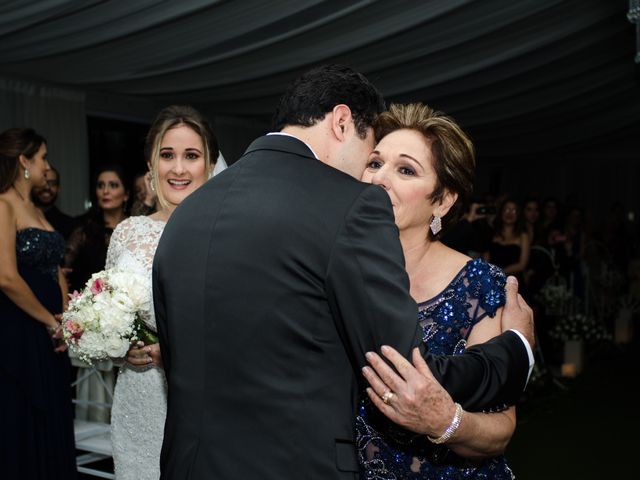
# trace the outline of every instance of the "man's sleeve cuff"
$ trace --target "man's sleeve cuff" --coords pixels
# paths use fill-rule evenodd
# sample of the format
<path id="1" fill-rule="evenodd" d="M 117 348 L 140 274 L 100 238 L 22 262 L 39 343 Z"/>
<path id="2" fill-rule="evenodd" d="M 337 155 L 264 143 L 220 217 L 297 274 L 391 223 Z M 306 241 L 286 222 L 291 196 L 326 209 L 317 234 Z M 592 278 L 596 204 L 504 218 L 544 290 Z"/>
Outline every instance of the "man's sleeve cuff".
<path id="1" fill-rule="evenodd" d="M 526 349 L 528 355 L 529 363 L 529 368 L 527 378 L 527 383 L 528 383 L 535 361 L 532 349 L 528 341 L 522 333 L 515 329 L 509 329 L 517 334 L 522 341 Z"/>

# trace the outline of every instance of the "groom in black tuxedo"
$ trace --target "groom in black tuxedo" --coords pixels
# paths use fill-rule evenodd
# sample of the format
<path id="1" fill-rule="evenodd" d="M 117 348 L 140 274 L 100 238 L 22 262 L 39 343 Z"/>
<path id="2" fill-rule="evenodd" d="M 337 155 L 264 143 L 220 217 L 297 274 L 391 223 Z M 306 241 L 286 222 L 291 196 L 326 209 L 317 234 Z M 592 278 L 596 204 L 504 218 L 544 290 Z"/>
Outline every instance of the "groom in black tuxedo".
<path id="1" fill-rule="evenodd" d="M 354 438 L 354 420 L 357 398 L 365 385 L 360 370 L 366 363 L 365 353 L 389 344 L 407 357 L 415 346 L 424 349 L 417 320 L 417 308 L 409 293 L 408 279 L 389 198 L 383 188 L 358 182 L 374 144 L 372 125 L 384 106 L 381 95 L 363 76 L 344 66 L 323 66 L 308 72 L 295 81 L 280 100 L 274 119 L 275 133 L 256 139 L 239 161 L 195 192 L 177 208 L 166 227 L 156 253 L 153 272 L 154 305 L 168 384 L 168 411 L 161 459 L 162 479 L 282 480 L 287 479 L 356 479 L 358 468 Z M 422 352 L 437 381 L 468 411 L 515 403 L 524 388 L 530 365 L 527 341 L 510 331 L 457 357 L 438 357 Z M 505 320 L 529 336 L 531 317 Z"/>

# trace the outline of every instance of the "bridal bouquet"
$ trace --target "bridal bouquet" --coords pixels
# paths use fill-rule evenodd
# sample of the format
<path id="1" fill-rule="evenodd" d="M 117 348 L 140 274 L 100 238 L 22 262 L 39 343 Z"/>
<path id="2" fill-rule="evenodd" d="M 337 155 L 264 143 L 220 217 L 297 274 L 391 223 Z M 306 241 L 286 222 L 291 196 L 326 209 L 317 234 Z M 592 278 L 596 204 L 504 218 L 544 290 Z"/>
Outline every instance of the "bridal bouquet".
<path id="1" fill-rule="evenodd" d="M 63 313 L 62 325 L 63 337 L 71 352 L 75 353 L 82 360 L 90 364 L 95 361 L 124 357 L 132 341 L 140 339 L 148 343 L 157 343 L 157 337 L 145 325 L 140 317 L 140 312 L 150 309 L 150 291 L 147 278 L 140 274 L 116 269 L 107 269 L 92 275 L 81 293 L 75 292 L 70 295 L 69 309 Z"/>

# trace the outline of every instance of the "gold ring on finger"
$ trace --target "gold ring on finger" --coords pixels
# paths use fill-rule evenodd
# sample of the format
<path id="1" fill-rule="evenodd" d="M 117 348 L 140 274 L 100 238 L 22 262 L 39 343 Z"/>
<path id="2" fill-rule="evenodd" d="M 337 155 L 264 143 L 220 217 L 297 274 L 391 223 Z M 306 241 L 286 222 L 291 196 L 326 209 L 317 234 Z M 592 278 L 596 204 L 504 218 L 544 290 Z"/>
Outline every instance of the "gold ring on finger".
<path id="1" fill-rule="evenodd" d="M 384 403 L 389 406 L 395 394 L 392 392 L 388 390 L 386 390 L 383 394 L 381 398 Z"/>

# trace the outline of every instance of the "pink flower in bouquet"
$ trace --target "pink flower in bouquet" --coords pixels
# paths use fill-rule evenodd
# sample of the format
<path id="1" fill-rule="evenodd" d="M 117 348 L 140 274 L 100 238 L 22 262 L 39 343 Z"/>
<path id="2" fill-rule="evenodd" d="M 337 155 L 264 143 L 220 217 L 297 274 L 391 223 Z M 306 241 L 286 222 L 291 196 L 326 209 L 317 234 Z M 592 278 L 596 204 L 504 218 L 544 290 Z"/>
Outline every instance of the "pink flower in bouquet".
<path id="1" fill-rule="evenodd" d="M 93 295 L 97 295 L 101 293 L 105 287 L 105 283 L 99 278 L 97 278 L 93 283 L 90 288 L 90 290 Z"/>
<path id="2" fill-rule="evenodd" d="M 76 322 L 72 320 L 67 320 L 64 325 L 66 330 L 69 332 L 70 336 L 73 340 L 77 342 L 81 338 L 84 331 L 80 325 Z"/>
<path id="3" fill-rule="evenodd" d="M 68 294 L 69 299 L 72 300 L 81 296 L 81 293 L 76 290 L 72 291 L 74 292 Z"/>

